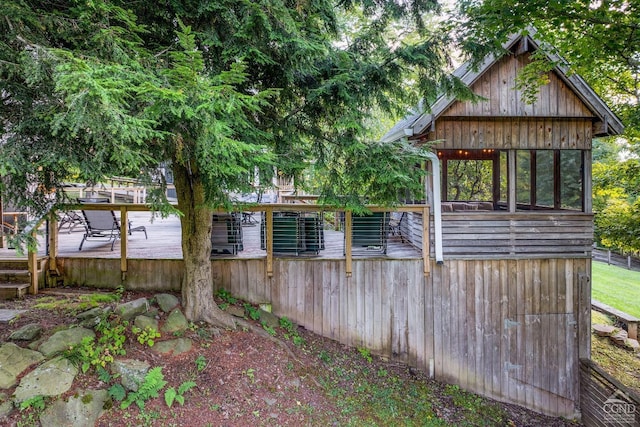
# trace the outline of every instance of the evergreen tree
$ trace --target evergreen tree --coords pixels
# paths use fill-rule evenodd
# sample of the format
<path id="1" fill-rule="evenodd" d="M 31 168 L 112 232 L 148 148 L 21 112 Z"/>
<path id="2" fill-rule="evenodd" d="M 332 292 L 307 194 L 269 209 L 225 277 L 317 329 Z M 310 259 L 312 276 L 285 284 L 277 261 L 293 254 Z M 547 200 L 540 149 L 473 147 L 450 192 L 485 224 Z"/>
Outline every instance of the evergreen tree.
<path id="1" fill-rule="evenodd" d="M 247 191 L 256 168 L 267 181 L 275 168 L 300 180 L 310 162 L 327 177 L 321 190 L 327 201 L 357 202 L 391 203 L 399 189 L 419 191 L 418 169 L 407 166 L 417 164 L 425 153 L 402 142 L 383 145 L 372 142 L 366 128 L 376 110 L 395 116 L 422 97 L 431 102 L 441 92 L 464 93 L 460 83 L 448 75 L 448 34 L 424 20 L 440 10 L 435 0 L 356 1 L 254 0 L 130 2 L 121 0 L 58 1 L 0 0 L 0 38 L 1 114 L 0 175 L 6 176 L 4 194 L 40 214 L 65 202 L 61 184 L 71 178 L 94 183 L 114 173 L 145 177 L 159 189 L 150 196 L 156 210 L 172 211 L 164 197 L 162 177 L 155 172 L 162 161 L 169 163 L 174 175 L 182 227 L 182 244 L 186 270 L 181 290 L 188 319 L 232 326 L 232 321 L 214 304 L 209 256 L 212 208 L 229 207 L 228 193 Z"/>

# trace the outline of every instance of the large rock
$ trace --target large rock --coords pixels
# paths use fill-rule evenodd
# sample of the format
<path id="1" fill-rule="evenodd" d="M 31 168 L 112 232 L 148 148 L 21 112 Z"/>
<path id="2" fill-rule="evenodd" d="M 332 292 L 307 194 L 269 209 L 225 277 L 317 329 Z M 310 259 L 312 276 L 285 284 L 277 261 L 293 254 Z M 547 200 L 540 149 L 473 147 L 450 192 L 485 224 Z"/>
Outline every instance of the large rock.
<path id="1" fill-rule="evenodd" d="M 187 338 L 179 338 L 177 339 L 158 342 L 150 349 L 154 352 L 162 354 L 172 355 L 174 356 L 190 351 L 192 347 L 192 341 Z"/>
<path id="2" fill-rule="evenodd" d="M 123 318 L 123 319 L 128 320 L 132 319 L 137 316 L 143 314 L 147 312 L 149 308 L 149 301 L 145 298 L 140 298 L 135 300 L 125 303 L 118 305 L 115 310 L 115 313 Z"/>
<path id="3" fill-rule="evenodd" d="M 260 309 L 259 311 L 261 323 L 265 324 L 270 327 L 275 328 L 279 326 L 279 318 L 275 315 L 267 311 Z"/>
<path id="4" fill-rule="evenodd" d="M 179 305 L 179 301 L 177 297 L 171 294 L 161 293 L 154 296 L 160 308 L 163 312 L 168 313 Z"/>
<path id="5" fill-rule="evenodd" d="M 157 320 L 144 315 L 140 315 L 135 318 L 134 323 L 135 326 L 143 330 L 147 328 L 154 329 L 152 330 L 158 331 L 159 325 Z"/>
<path id="6" fill-rule="evenodd" d="M 45 409 L 40 417 L 40 422 L 42 426 L 54 426 L 77 427 L 94 426 L 104 411 L 105 403 L 110 399 L 107 390 L 81 390 L 66 401 L 58 400 L 54 402 Z"/>
<path id="7" fill-rule="evenodd" d="M 162 333 L 172 334 L 176 332 L 181 332 L 185 331 L 188 327 L 188 322 L 186 318 L 182 312 L 178 308 L 170 313 L 161 329 Z"/>
<path id="8" fill-rule="evenodd" d="M 13 405 L 11 401 L 5 393 L 0 393 L 0 422 L 4 419 L 11 413 L 13 409 Z"/>
<path id="9" fill-rule="evenodd" d="M 17 378 L 25 369 L 34 364 L 41 362 L 45 357 L 39 352 L 22 348 L 13 343 L 5 343 L 0 348 L 0 389 L 6 389 L 14 386 L 17 382 Z"/>
<path id="10" fill-rule="evenodd" d="M 9 340 L 16 341 L 31 341 L 39 338 L 44 328 L 40 325 L 35 323 L 24 325 L 24 326 L 15 331 L 9 336 Z"/>
<path id="11" fill-rule="evenodd" d="M 113 374 L 118 374 L 122 385 L 127 389 L 133 391 L 137 391 L 139 386 L 143 381 L 150 367 L 148 362 L 131 359 L 120 359 L 114 361 L 111 365 L 111 370 Z"/>
<path id="12" fill-rule="evenodd" d="M 88 337 L 95 338 L 95 333 L 93 330 L 81 327 L 73 328 L 57 332 L 39 346 L 38 350 L 46 356 L 48 357 L 59 352 L 66 350 L 73 346 L 79 345 L 83 338 Z"/>
<path id="13" fill-rule="evenodd" d="M 611 325 L 595 324 L 592 327 L 596 335 L 604 337 L 605 336 L 610 336 L 616 332 L 619 329 Z"/>
<path id="14" fill-rule="evenodd" d="M 90 328 L 95 328 L 100 322 L 112 309 L 109 305 L 105 307 L 95 307 L 93 308 L 78 314 L 76 317 L 80 322 L 80 326 Z"/>
<path id="15" fill-rule="evenodd" d="M 79 370 L 65 358 L 57 358 L 44 363 L 23 377 L 15 391 L 14 398 L 15 403 L 18 404 L 26 400 L 39 395 L 44 396 L 56 396 L 64 393 L 70 389 Z"/>
<path id="16" fill-rule="evenodd" d="M 636 352 L 640 351 L 640 344 L 637 340 L 633 339 L 627 339 L 625 342 L 625 348 L 626 348 L 631 351 Z"/>
<path id="17" fill-rule="evenodd" d="M 617 345 L 624 347 L 626 342 L 628 338 L 628 333 L 624 330 L 619 330 L 614 334 L 610 336 L 610 340 Z"/>

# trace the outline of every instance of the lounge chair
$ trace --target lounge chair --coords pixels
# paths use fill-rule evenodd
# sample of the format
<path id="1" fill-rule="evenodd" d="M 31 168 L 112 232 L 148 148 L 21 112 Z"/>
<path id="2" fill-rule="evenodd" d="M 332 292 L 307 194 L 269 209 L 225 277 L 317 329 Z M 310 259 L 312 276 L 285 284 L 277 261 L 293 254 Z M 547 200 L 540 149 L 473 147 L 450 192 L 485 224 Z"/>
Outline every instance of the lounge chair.
<path id="1" fill-rule="evenodd" d="M 85 233 L 78 250 L 82 250 L 83 245 L 86 240 L 91 239 L 106 240 L 107 242 L 111 241 L 111 250 L 113 251 L 115 243 L 120 237 L 120 224 L 115 214 L 112 210 L 83 210 L 81 211 L 85 221 Z M 143 231 L 147 240 L 148 237 L 144 226 L 133 227 L 129 226 L 128 230 L 130 234 L 135 231 Z"/>
<path id="2" fill-rule="evenodd" d="M 368 251 L 378 251 L 385 255 L 387 251 L 387 240 L 389 232 L 389 224 L 390 216 L 388 212 L 375 212 L 371 214 L 362 216 L 356 215 L 352 216 L 352 249 L 354 252 L 358 248 Z"/>
<path id="3" fill-rule="evenodd" d="M 240 214 L 235 213 L 229 214 L 214 214 L 212 217 L 211 250 L 211 254 L 231 254 L 236 255 L 238 252 L 243 250 L 243 238 Z"/>
<path id="4" fill-rule="evenodd" d="M 401 238 L 401 242 L 404 243 L 404 237 L 402 234 L 402 230 L 403 222 L 407 214 L 406 212 L 392 212 L 389 221 L 389 231 L 392 236 L 398 236 Z"/>

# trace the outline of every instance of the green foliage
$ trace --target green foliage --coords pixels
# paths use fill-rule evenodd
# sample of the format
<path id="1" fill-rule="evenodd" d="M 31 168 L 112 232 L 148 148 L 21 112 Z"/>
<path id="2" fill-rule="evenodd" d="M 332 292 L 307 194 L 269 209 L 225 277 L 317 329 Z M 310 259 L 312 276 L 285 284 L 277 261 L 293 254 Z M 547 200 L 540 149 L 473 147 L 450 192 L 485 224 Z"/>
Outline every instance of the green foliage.
<path id="1" fill-rule="evenodd" d="M 267 324 L 267 323 L 263 321 L 261 324 L 263 328 L 268 334 L 272 336 L 276 336 L 277 334 L 276 330 L 271 326 Z"/>
<path id="2" fill-rule="evenodd" d="M 116 356 L 127 354 L 124 348 L 126 338 L 126 328 L 129 323 L 116 318 L 113 324 L 108 319 L 104 319 L 96 326 L 97 340 L 89 336 L 82 339 L 79 345 L 70 348 L 64 352 L 64 356 L 73 363 L 81 368 L 82 372 L 86 373 L 92 367 L 96 367 L 106 368 L 107 365 L 113 362 Z"/>
<path id="3" fill-rule="evenodd" d="M 465 418 L 470 425 L 481 425 L 483 420 L 490 419 L 496 424 L 503 424 L 507 419 L 507 415 L 497 404 L 488 402 L 487 400 L 477 395 L 465 391 L 456 385 L 445 385 L 445 394 L 451 396 L 455 405 L 465 410 Z"/>
<path id="4" fill-rule="evenodd" d="M 182 407 L 185 401 L 184 394 L 189 390 L 197 385 L 194 381 L 186 381 L 179 386 L 177 390 L 173 387 L 171 387 L 165 391 L 165 402 L 169 408 L 172 406 L 174 401 L 178 402 Z"/>
<path id="5" fill-rule="evenodd" d="M 283 316 L 279 319 L 279 323 L 280 327 L 284 329 L 285 333 L 284 335 L 285 339 L 292 339 L 293 343 L 297 346 L 301 346 L 304 344 L 304 340 L 298 333 L 296 325 L 288 318 Z"/>
<path id="6" fill-rule="evenodd" d="M 437 2 L 384 0 L 376 2 L 257 2 L 222 0 L 199 6 L 170 2 L 156 9 L 143 2 L 3 2 L 4 18 L 0 23 L 0 73 L 3 77 L 2 132 L 6 137 L 0 147 L 0 175 L 8 177 L 2 194 L 38 217 L 66 203 L 63 185 L 71 178 L 93 184 L 110 175 L 137 176 L 150 186 L 149 204 L 163 213 L 175 212 L 164 195 L 167 183 L 156 167 L 163 163 L 171 166 L 183 220 L 184 259 L 196 261 L 211 255 L 205 253 L 210 208 L 231 208 L 230 194 L 252 192 L 256 173 L 262 182 L 270 182 L 276 170 L 304 185 L 304 172 L 312 163 L 324 200 L 346 205 L 397 202 L 399 190 L 422 191 L 419 168 L 406 167 L 423 159 L 424 152 L 405 143 L 379 144 L 368 126 L 379 121 L 373 113 L 398 117 L 424 97 L 429 104 L 442 92 L 470 95 L 456 77 L 449 76 L 449 36 L 431 16 L 439 11 Z M 184 287 L 193 287 L 197 278 L 212 274 L 203 262 L 186 263 L 201 266 L 186 269 Z M 197 305 L 212 298 L 210 290 L 187 303 Z"/>
<path id="7" fill-rule="evenodd" d="M 143 381 L 139 386 L 137 391 L 128 393 L 126 397 L 121 404 L 121 409 L 127 409 L 133 402 L 142 410 L 145 406 L 145 402 L 150 399 L 159 397 L 159 392 L 164 388 L 167 383 L 164 378 L 161 367 L 154 367 L 148 371 Z"/>
<path id="8" fill-rule="evenodd" d="M 373 360 L 369 349 L 362 347 L 358 347 L 357 349 L 360 354 L 368 363 L 372 363 Z"/>
<path id="9" fill-rule="evenodd" d="M 260 310 L 252 305 L 248 303 L 245 303 L 244 306 L 246 312 L 250 319 L 255 320 L 257 320 L 256 321 L 260 319 Z"/>
<path id="10" fill-rule="evenodd" d="M 630 158 L 620 162 L 617 158 L 624 147 L 608 145 L 608 151 L 612 153 L 593 165 L 593 203 L 595 214 L 595 240 L 601 246 L 628 253 L 636 254 L 640 253 L 640 161 L 636 158 Z"/>
<path id="11" fill-rule="evenodd" d="M 21 402 L 19 408 L 22 411 L 31 408 L 35 409 L 37 411 L 41 411 L 45 409 L 45 403 L 43 395 L 36 395 Z"/>
<path id="12" fill-rule="evenodd" d="M 206 367 L 208 363 L 206 359 L 203 355 L 199 355 L 195 360 L 195 363 L 197 372 L 202 372 Z"/>
<path id="13" fill-rule="evenodd" d="M 115 383 L 108 389 L 108 393 L 110 397 L 119 402 L 123 401 L 125 399 L 126 395 L 126 389 L 119 383 Z"/>
<path id="14" fill-rule="evenodd" d="M 234 304 L 238 301 L 237 298 L 233 297 L 232 294 L 228 291 L 224 289 L 220 289 L 216 292 L 216 296 L 225 302 L 229 304 Z"/>
<path id="15" fill-rule="evenodd" d="M 153 328 L 148 326 L 142 329 L 133 325 L 132 330 L 133 334 L 137 337 L 137 341 L 141 344 L 151 347 L 155 344 L 155 339 L 161 337 L 161 335 L 158 331 Z"/>
<path id="16" fill-rule="evenodd" d="M 293 334 L 296 330 L 295 326 L 291 320 L 284 316 L 279 319 L 280 328 L 281 327 L 290 334 Z"/>
<path id="17" fill-rule="evenodd" d="M 243 371 L 243 374 L 249 378 L 252 383 L 255 382 L 255 370 L 252 368 L 248 368 L 247 370 Z"/>
<path id="18" fill-rule="evenodd" d="M 113 377 L 109 371 L 101 366 L 96 367 L 96 373 L 100 381 L 104 382 L 105 383 L 110 383 L 113 378 Z"/>

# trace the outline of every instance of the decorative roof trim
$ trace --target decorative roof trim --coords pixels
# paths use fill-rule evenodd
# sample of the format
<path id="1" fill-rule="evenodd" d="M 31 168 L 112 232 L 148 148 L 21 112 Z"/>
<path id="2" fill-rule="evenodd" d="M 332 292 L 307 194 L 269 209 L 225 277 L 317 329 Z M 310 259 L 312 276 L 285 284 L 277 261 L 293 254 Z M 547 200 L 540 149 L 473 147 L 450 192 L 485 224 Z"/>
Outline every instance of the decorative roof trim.
<path id="1" fill-rule="evenodd" d="M 576 74 L 569 74 L 569 68 L 567 62 L 557 54 L 547 52 L 547 56 L 551 62 L 557 64 L 554 69 L 560 77 L 591 111 L 593 111 L 602 122 L 608 124 L 602 128 L 609 136 L 623 133 L 624 127 L 621 121 L 587 83 L 583 78 Z M 440 96 L 428 111 L 419 106 L 409 115 L 399 122 L 386 134 L 382 137 L 382 141 L 394 141 L 406 136 L 407 134 L 418 135 L 425 133 L 438 117 L 444 113 L 456 100 L 454 96 Z M 459 78 L 468 86 L 472 85 L 504 55 L 491 54 L 487 56 L 475 70 L 471 68 L 470 62 L 465 63 L 454 71 L 453 75 Z M 503 44 L 503 48 L 508 51 L 512 49 L 517 42 L 522 41 L 535 49 L 539 49 L 542 42 L 535 38 L 536 30 L 532 27 L 528 27 L 525 34 L 514 34 Z"/>

